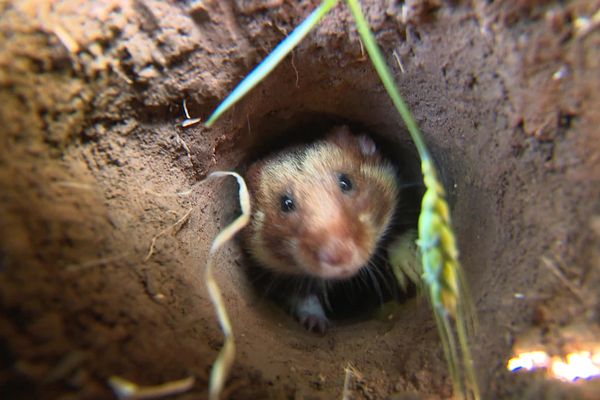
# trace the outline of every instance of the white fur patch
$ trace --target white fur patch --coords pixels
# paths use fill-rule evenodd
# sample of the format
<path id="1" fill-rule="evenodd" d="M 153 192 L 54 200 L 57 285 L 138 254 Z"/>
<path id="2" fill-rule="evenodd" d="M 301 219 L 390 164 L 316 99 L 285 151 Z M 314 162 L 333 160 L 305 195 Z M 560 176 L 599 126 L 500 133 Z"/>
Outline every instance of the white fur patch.
<path id="1" fill-rule="evenodd" d="M 295 297 L 292 301 L 292 307 L 295 314 L 300 318 L 308 316 L 317 316 L 315 317 L 326 319 L 325 311 L 322 306 L 320 301 L 316 295 L 312 294 L 305 297 Z"/>

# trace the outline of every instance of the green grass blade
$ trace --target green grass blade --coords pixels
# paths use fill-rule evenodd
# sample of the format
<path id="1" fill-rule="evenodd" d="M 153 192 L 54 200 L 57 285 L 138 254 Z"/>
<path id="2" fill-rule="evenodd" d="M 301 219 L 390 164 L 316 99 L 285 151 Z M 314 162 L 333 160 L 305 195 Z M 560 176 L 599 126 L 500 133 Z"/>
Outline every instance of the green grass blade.
<path id="1" fill-rule="evenodd" d="M 325 0 L 313 12 L 256 67 L 230 94 L 217 108 L 208 119 L 205 125 L 211 127 L 218 118 L 244 96 L 270 73 L 282 60 L 285 56 L 295 48 L 300 41 L 304 38 L 329 10 L 335 6 L 339 0 Z"/>

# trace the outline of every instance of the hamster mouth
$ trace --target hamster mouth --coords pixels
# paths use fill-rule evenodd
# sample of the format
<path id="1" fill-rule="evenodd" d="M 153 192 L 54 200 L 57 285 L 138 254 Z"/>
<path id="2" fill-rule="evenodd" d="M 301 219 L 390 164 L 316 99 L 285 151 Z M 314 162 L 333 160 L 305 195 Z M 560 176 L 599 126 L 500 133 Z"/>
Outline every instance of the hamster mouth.
<path id="1" fill-rule="evenodd" d="M 318 275 L 322 278 L 329 279 L 347 279 L 352 277 L 357 274 L 361 266 L 357 268 L 353 266 L 346 266 L 332 265 L 321 263 L 320 266 Z"/>
<path id="2" fill-rule="evenodd" d="M 298 254 L 297 260 L 297 264 L 310 275 L 323 279 L 342 280 L 351 278 L 359 273 L 360 269 L 364 267 L 368 262 L 368 258 L 364 258 L 361 253 L 360 249 L 350 246 L 347 254 L 343 257 L 331 257 L 323 256 L 323 247 L 316 251 L 309 251 L 304 258 L 302 254 Z"/>

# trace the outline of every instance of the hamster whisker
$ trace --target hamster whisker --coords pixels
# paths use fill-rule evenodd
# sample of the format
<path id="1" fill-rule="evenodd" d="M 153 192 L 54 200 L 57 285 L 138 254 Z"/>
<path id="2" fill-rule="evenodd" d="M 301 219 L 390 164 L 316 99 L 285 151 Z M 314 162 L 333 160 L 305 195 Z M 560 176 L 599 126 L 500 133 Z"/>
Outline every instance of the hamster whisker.
<path id="1" fill-rule="evenodd" d="M 322 297 L 325 307 L 330 311 L 334 310 L 333 309 L 329 300 L 327 287 L 328 283 L 327 280 L 321 280 L 322 284 L 322 294 L 321 299 Z"/>
<path id="2" fill-rule="evenodd" d="M 419 181 L 415 181 L 411 182 L 407 182 L 399 183 L 398 186 L 399 189 L 402 189 L 414 187 L 424 187 L 423 182 Z"/>
<path id="3" fill-rule="evenodd" d="M 366 270 L 371 278 L 371 280 L 373 284 L 373 288 L 378 296 L 379 299 L 381 304 L 383 304 L 383 296 L 380 285 L 379 284 L 377 278 L 374 274 L 372 268 L 366 268 Z"/>
<path id="4" fill-rule="evenodd" d="M 395 277 L 392 272 L 390 268 L 383 268 L 379 267 L 373 263 L 370 263 L 370 267 L 374 269 L 376 274 L 378 274 L 383 283 L 387 294 L 391 295 L 396 297 L 397 288 L 394 283 L 395 281 Z"/>
<path id="5" fill-rule="evenodd" d="M 270 294 L 274 291 L 276 291 L 277 287 L 281 285 L 281 283 L 280 279 L 271 279 L 266 287 L 264 287 L 264 292 L 265 296 L 271 295 Z"/>
<path id="6" fill-rule="evenodd" d="M 370 289 L 369 282 L 369 274 L 367 270 L 370 267 L 367 265 L 365 266 L 359 270 L 359 275 L 360 281 L 356 284 L 362 283 L 366 289 Z"/>
<path id="7" fill-rule="evenodd" d="M 421 209 L 399 207 L 399 208 L 395 214 L 396 218 L 405 216 L 412 217 L 414 218 L 415 214 L 416 216 L 420 210 Z"/>
<path id="8" fill-rule="evenodd" d="M 371 258 L 368 263 L 368 265 L 375 265 L 375 261 L 379 262 L 380 263 L 384 263 L 388 260 L 379 252 L 376 252 Z M 376 259 L 378 260 L 375 260 Z"/>
<path id="9" fill-rule="evenodd" d="M 310 288 L 311 285 L 310 278 L 306 275 L 302 276 L 301 276 L 298 282 L 296 294 L 300 296 L 307 292 Z"/>
<path id="10" fill-rule="evenodd" d="M 385 268 L 385 270 L 384 270 L 373 263 L 369 265 L 371 265 L 372 269 L 374 269 L 375 274 L 379 275 L 385 286 L 385 288 L 389 293 L 393 293 L 394 291 L 394 285 L 390 283 L 393 282 L 394 277 L 388 272 L 390 272 L 389 268 Z"/>

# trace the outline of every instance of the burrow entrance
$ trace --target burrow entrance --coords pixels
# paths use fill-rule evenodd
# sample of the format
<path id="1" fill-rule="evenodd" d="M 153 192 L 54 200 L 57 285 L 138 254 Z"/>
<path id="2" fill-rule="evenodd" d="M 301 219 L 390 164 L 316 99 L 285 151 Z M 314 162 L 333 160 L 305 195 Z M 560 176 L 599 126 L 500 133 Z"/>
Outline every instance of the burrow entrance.
<path id="1" fill-rule="evenodd" d="M 432 371 L 419 378 L 419 390 L 414 385 L 412 391 L 424 390 L 428 393 L 449 393 L 450 389 L 443 363 L 433 363 L 442 357 L 441 349 L 436 345 L 437 335 L 426 301 L 415 298 L 414 291 L 403 297 L 400 307 L 392 312 L 380 309 L 376 297 L 353 305 L 354 311 L 342 308 L 335 323 L 335 328 L 324 337 L 307 332 L 279 307 L 275 306 L 251 285 L 251 279 L 243 271 L 250 263 L 236 244 L 236 267 L 220 279 L 227 289 L 230 280 L 236 282 L 230 290 L 234 298 L 241 294 L 249 303 L 249 308 L 236 314 L 241 326 L 248 328 L 239 334 L 248 340 L 248 363 L 263 362 L 257 367 L 268 379 L 276 384 L 294 380 L 294 374 L 298 372 L 311 376 L 318 370 L 321 377 L 308 381 L 307 392 L 322 391 L 330 385 L 335 386 L 341 382 L 342 376 L 330 381 L 325 377 L 329 368 L 345 371 L 347 366 L 367 362 L 373 356 L 383 362 L 381 372 L 402 360 L 407 364 L 401 368 L 408 374 L 412 373 L 410 365 L 435 365 Z M 407 185 L 403 189 L 401 211 L 406 217 L 397 228 L 400 232 L 416 227 L 417 214 L 423 189 L 420 183 L 420 165 L 414 146 L 386 94 L 377 84 L 378 78 L 372 70 L 359 63 L 340 72 L 326 62 L 308 62 L 297 79 L 305 84 L 299 87 L 295 83 L 295 70 L 286 65 L 280 68 L 239 106 L 230 124 L 240 127 L 232 135 L 238 139 L 236 146 L 237 155 L 235 170 L 243 171 L 256 159 L 290 145 L 308 142 L 323 137 L 331 127 L 346 123 L 357 133 L 368 133 L 374 138 L 384 154 L 395 164 Z M 229 221 L 237 210 L 234 182 L 223 184 L 230 189 L 219 194 L 222 206 L 230 211 Z M 403 343 L 391 356 L 387 342 Z M 446 171 L 443 179 L 449 179 L 450 172 Z"/>
<path id="2" fill-rule="evenodd" d="M 271 274 L 252 260 L 242 240 L 238 241 L 246 257 L 243 268 L 249 280 L 256 289 L 257 296 L 267 301 L 277 301 L 284 292 L 290 296 L 305 289 L 310 285 L 321 287 L 320 293 L 329 293 L 322 299 L 327 304 L 326 311 L 329 317 L 339 323 L 374 318 L 383 306 L 390 301 L 403 302 L 416 295 L 416 288 L 410 281 L 405 288 L 400 288 L 387 260 L 387 246 L 396 238 L 402 235 L 407 235 L 416 230 L 421 197 L 424 191 L 420 172 L 420 164 L 415 148 L 405 147 L 410 142 L 389 140 L 368 129 L 363 124 L 333 115 L 306 112 L 290 115 L 291 109 L 282 117 L 276 113 L 269 113 L 260 130 L 260 137 L 253 138 L 241 165 L 236 169 L 246 174 L 247 166 L 268 156 L 291 147 L 309 145 L 314 141 L 322 139 L 336 127 L 347 126 L 355 135 L 367 135 L 376 143 L 378 152 L 386 159 L 391 161 L 396 172 L 400 194 L 396 205 L 397 210 L 390 227 L 386 234 L 380 241 L 377 252 L 370 261 L 368 270 L 344 283 L 331 281 L 326 285 L 329 289 L 325 290 L 324 282 L 313 279 L 289 278 L 277 279 L 277 275 Z M 244 136 L 244 132 L 239 132 L 238 136 Z M 298 104 L 294 108 L 302 108 Z M 242 131 L 249 129 L 245 126 Z"/>
<path id="3" fill-rule="evenodd" d="M 170 3 L 103 1 L 86 6 L 65 0 L 50 10 L 15 1 L 5 8 L 0 27 L 6 46 L 0 49 L 2 124 L 7 130 L 0 142 L 1 225 L 0 272 L 2 358 L 1 397 L 111 397 L 106 380 L 115 374 L 147 386 L 192 375 L 198 380 L 192 391 L 180 398 L 205 397 L 208 373 L 222 340 L 201 276 L 212 238 L 236 216 L 235 183 L 202 180 L 212 169 L 243 169 L 253 158 L 286 140 L 305 140 L 333 123 L 349 123 L 374 135 L 410 181 L 418 176 L 418 163 L 409 137 L 363 52 L 347 10 L 339 5 L 290 57 L 212 130 L 199 124 L 181 129 L 183 99 L 192 115 L 205 118 L 218 102 L 260 58 L 307 15 L 310 4 L 243 2 Z M 597 49 L 595 31 L 579 37 L 572 22 L 575 15 L 592 15 L 584 3 L 465 6 L 455 2 L 405 11 L 404 3 L 364 2 L 372 26 L 441 171 L 452 210 L 463 262 L 481 322 L 472 349 L 485 398 L 533 398 L 585 390 L 512 376 L 504 368 L 513 346 L 524 337 L 550 346 L 564 338 L 563 331 L 582 332 L 598 325 L 598 197 L 598 144 L 593 135 L 598 123 Z M 353 371 L 349 389 L 355 398 L 390 398 L 416 394 L 424 398 L 449 398 L 451 389 L 433 320 L 425 300 L 410 297 L 393 314 L 340 323 L 324 337 L 308 333 L 278 308 L 260 300 L 242 272 L 246 260 L 235 242 L 217 255 L 217 273 L 233 323 L 239 351 L 226 394 L 230 398 L 340 398 L 349 365 Z"/>

